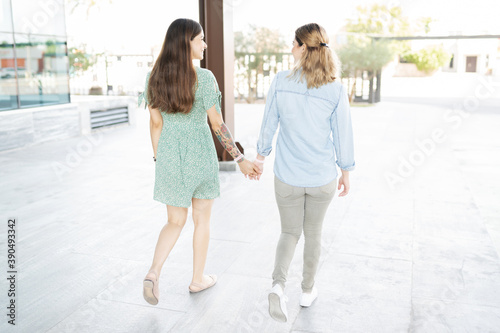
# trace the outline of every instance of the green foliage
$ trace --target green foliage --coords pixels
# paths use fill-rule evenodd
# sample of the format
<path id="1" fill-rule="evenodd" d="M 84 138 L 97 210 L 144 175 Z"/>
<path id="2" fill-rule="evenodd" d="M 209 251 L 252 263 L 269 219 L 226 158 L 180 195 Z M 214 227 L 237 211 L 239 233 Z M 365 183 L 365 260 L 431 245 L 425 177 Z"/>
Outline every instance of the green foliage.
<path id="1" fill-rule="evenodd" d="M 426 34 L 427 34 L 431 31 L 430 26 L 431 24 L 436 21 L 436 20 L 430 17 L 423 17 L 419 19 L 417 23 L 418 28 L 418 32 L 422 31 L 423 32 Z"/>
<path id="2" fill-rule="evenodd" d="M 70 13 L 72 13 L 78 8 L 82 8 L 86 9 L 86 13 L 88 17 L 92 8 L 99 8 L 102 3 L 106 2 L 109 4 L 111 4 L 113 0 L 67 0 L 67 2 L 71 8 Z"/>
<path id="3" fill-rule="evenodd" d="M 358 15 L 356 19 L 350 19 L 346 25 L 345 30 L 352 33 L 347 38 L 347 43 L 340 47 L 337 52 L 343 65 L 343 73 L 348 76 L 355 76 L 357 71 L 362 71 L 366 70 L 372 73 L 378 70 L 391 61 L 400 49 L 407 47 L 408 43 L 404 43 L 373 38 L 369 36 L 380 36 L 387 35 L 391 36 L 402 35 L 407 35 L 410 30 L 408 20 L 402 15 L 402 11 L 400 7 L 388 7 L 384 5 L 375 4 L 370 7 L 357 6 Z"/>
<path id="4" fill-rule="evenodd" d="M 448 52 L 445 51 L 443 47 L 439 45 L 440 46 L 433 46 L 422 49 L 416 52 L 412 52 L 410 51 L 403 54 L 402 58 L 408 62 L 416 64 L 418 70 L 424 71 L 428 73 L 439 68 L 444 65 L 450 60 L 451 56 Z"/>
<path id="5" fill-rule="evenodd" d="M 347 76 L 354 74 L 357 70 L 366 70 L 372 72 L 380 69 L 394 58 L 395 52 L 394 48 L 391 42 L 386 40 L 374 40 L 366 37 L 358 36 L 349 36 L 348 43 L 336 51 L 342 63 L 343 71 Z"/>
<path id="6" fill-rule="evenodd" d="M 57 50 L 57 42 L 53 40 L 48 40 L 45 42 L 46 48 L 46 53 L 55 54 Z"/>
<path id="7" fill-rule="evenodd" d="M 235 64 L 237 69 L 235 73 L 237 81 L 246 81 L 250 92 L 247 101 L 252 102 L 256 95 L 255 83 L 258 75 L 264 73 L 264 62 L 272 56 L 276 57 L 276 62 L 281 62 L 286 45 L 283 37 L 278 30 L 272 30 L 268 28 L 251 25 L 249 31 L 244 33 L 240 31 L 234 33 Z"/>
<path id="8" fill-rule="evenodd" d="M 69 56 L 70 74 L 72 75 L 82 73 L 87 70 L 96 63 L 96 56 L 89 54 L 87 54 L 84 48 L 78 48 L 72 47 L 74 48 L 70 48 L 68 56 Z"/>
<path id="9" fill-rule="evenodd" d="M 366 34 L 389 35 L 407 35 L 410 28 L 408 20 L 403 16 L 401 7 L 392 7 L 390 8 L 384 5 L 375 4 L 369 7 L 367 6 L 358 6 L 357 9 L 358 15 L 356 19 L 347 19 L 348 23 L 346 25 L 346 31 Z"/>
<path id="10" fill-rule="evenodd" d="M 241 53 L 257 53 L 269 55 L 282 52 L 286 44 L 283 37 L 278 30 L 274 30 L 264 27 L 258 27 L 254 25 L 250 25 L 250 30 L 246 33 L 239 31 L 234 33 L 234 47 L 236 54 Z"/>
<path id="11" fill-rule="evenodd" d="M 342 62 L 344 72 L 348 75 L 352 75 L 361 70 L 366 70 L 372 73 L 391 61 L 396 54 L 402 54 L 405 60 L 416 64 L 418 69 L 428 72 L 439 68 L 449 60 L 449 56 L 442 47 L 436 47 L 424 49 L 418 52 L 411 52 L 409 41 L 389 41 L 368 37 L 385 36 L 404 36 L 413 33 L 429 33 L 431 24 L 436 20 L 430 17 L 420 18 L 412 28 L 409 21 L 403 15 L 400 7 L 394 7 L 390 8 L 384 5 L 375 4 L 369 7 L 357 6 L 358 18 L 348 20 L 346 31 L 356 34 L 348 35 L 347 42 L 337 51 Z"/>

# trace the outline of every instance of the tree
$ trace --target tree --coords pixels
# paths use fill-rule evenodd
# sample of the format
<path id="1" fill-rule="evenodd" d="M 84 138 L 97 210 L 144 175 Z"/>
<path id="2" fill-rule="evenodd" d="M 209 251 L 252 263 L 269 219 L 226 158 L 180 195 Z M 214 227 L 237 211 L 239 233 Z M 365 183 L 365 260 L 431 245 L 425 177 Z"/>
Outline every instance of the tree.
<path id="1" fill-rule="evenodd" d="M 392 7 L 390 8 L 384 5 L 375 4 L 370 7 L 360 6 L 357 7 L 358 15 L 356 19 L 349 19 L 346 28 L 347 31 L 352 32 L 368 34 L 404 36 L 408 33 L 410 28 L 409 21 L 403 16 L 401 7 Z"/>
<path id="2" fill-rule="evenodd" d="M 68 53 L 70 69 L 70 75 L 73 76 L 76 74 L 80 74 L 87 70 L 95 64 L 97 60 L 97 55 L 93 55 L 86 53 L 85 46 L 82 46 L 78 48 L 74 47 L 70 48 Z"/>
<path id="3" fill-rule="evenodd" d="M 416 52 L 409 51 L 402 55 L 402 58 L 408 62 L 416 64 L 418 70 L 425 71 L 423 72 L 429 73 L 439 68 L 444 65 L 450 60 L 451 56 L 448 52 L 445 51 L 443 47 L 441 45 L 437 46 L 433 46 L 422 49 Z"/>
<path id="4" fill-rule="evenodd" d="M 436 20 L 430 17 L 423 17 L 419 19 L 417 25 L 419 27 L 418 31 L 423 31 L 426 35 L 430 32 L 431 28 L 430 25 L 434 22 L 436 22 Z"/>
<path id="5" fill-rule="evenodd" d="M 389 36 L 408 35 L 410 28 L 409 22 L 403 15 L 400 7 L 388 7 L 384 5 L 375 4 L 370 7 L 357 6 L 358 16 L 354 19 L 349 19 L 345 27 L 345 31 L 349 33 L 347 36 L 347 42 L 338 49 L 337 52 L 343 65 L 343 76 L 352 77 L 356 78 L 364 71 L 368 71 L 368 78 L 372 83 L 374 75 L 381 70 L 383 66 L 390 62 L 398 52 L 408 46 L 408 42 L 397 42 L 376 38 L 382 36 Z M 351 102 L 357 85 L 355 79 L 350 94 Z"/>
<path id="6" fill-rule="evenodd" d="M 343 73 L 347 76 L 355 77 L 359 71 L 365 71 L 374 72 L 382 68 L 382 67 L 393 59 L 395 51 L 390 42 L 385 40 L 376 40 L 362 36 L 352 36 L 347 44 L 339 49 L 337 52 L 341 60 Z"/>
<path id="7" fill-rule="evenodd" d="M 247 102 L 252 103 L 257 96 L 256 84 L 258 75 L 264 73 L 263 67 L 265 60 L 275 55 L 277 63 L 281 61 L 284 48 L 286 44 L 283 37 L 278 30 L 272 30 L 268 28 L 251 25 L 249 30 L 246 34 L 240 31 L 234 33 L 234 40 L 236 75 L 237 80 L 246 81 L 248 85 L 248 89 L 249 93 L 247 98 Z M 238 90 L 238 83 L 235 88 Z M 243 95 L 238 91 L 239 96 Z"/>
<path id="8" fill-rule="evenodd" d="M 67 0 L 68 3 L 71 8 L 71 13 L 72 13 L 78 8 L 86 8 L 87 17 L 89 14 L 91 9 L 94 8 L 99 8 L 99 7 L 102 3 L 106 2 L 109 4 L 111 4 L 113 0 Z"/>

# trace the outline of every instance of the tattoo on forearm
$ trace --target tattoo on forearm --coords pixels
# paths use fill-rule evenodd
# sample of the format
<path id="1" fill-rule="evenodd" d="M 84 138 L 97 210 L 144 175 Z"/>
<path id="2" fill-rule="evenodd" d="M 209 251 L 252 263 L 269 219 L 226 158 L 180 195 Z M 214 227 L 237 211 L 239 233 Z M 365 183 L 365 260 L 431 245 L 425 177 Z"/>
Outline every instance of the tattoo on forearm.
<path id="1" fill-rule="evenodd" d="M 226 125 L 222 122 L 220 129 L 215 130 L 215 134 L 221 143 L 225 150 L 229 152 L 231 156 L 235 159 L 241 155 L 241 153 L 234 142 L 234 141 L 229 130 Z M 238 161 L 241 162 L 242 160 Z"/>

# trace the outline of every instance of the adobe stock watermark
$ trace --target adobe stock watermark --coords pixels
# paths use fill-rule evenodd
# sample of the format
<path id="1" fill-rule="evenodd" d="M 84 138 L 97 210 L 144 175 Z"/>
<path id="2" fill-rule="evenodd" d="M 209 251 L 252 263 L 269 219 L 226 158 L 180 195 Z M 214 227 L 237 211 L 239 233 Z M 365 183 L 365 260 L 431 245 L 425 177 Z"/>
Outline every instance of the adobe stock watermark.
<path id="1" fill-rule="evenodd" d="M 103 141 L 103 135 L 99 130 L 91 135 L 86 135 L 77 142 L 75 146 L 67 148 L 68 151 L 63 162 L 55 161 L 51 162 L 51 167 L 53 171 L 59 180 L 59 181 L 63 181 L 63 176 L 70 173 L 81 164 L 84 159 L 90 155 L 91 155 L 95 147 L 99 146 Z"/>
<path id="2" fill-rule="evenodd" d="M 448 134 L 445 128 L 451 127 L 453 130 L 457 130 L 463 123 L 464 119 L 469 118 L 472 112 L 476 111 L 480 104 L 480 101 L 490 98 L 495 91 L 495 88 L 500 88 L 500 82 L 494 81 L 489 77 L 487 81 L 484 77 L 479 77 L 479 83 L 474 90 L 474 96 L 470 96 L 464 99 L 463 102 L 457 105 L 452 109 L 446 111 L 443 116 L 443 122 L 448 126 L 444 127 L 437 127 L 433 129 L 429 137 L 415 141 L 416 148 L 406 156 L 398 155 L 399 162 L 396 172 L 386 172 L 384 175 L 385 179 L 391 190 L 395 190 L 398 184 L 403 183 L 406 179 L 414 174 L 417 167 L 423 165 L 428 158 L 434 153 L 439 144 L 445 142 L 448 138 Z"/>
<path id="3" fill-rule="evenodd" d="M 56 326 L 57 330 L 63 332 L 81 332 L 86 329 L 90 330 L 97 328 L 97 324 L 108 320 L 107 315 L 109 315 L 109 309 L 116 306 L 117 296 L 125 294 L 133 288 L 142 298 L 142 280 L 137 279 L 135 275 L 130 273 L 130 266 L 123 265 L 119 267 L 117 272 L 110 279 L 109 286 L 103 291 L 66 319 Z M 138 322 L 137 326 L 131 328 L 138 332 L 159 332 L 162 328 L 161 323 L 156 320 L 156 317 L 149 317 Z M 90 278 L 86 283 L 93 283 Z"/>
<path id="4" fill-rule="evenodd" d="M 271 288 L 269 285 L 269 289 L 263 294 L 261 298 L 253 303 L 253 310 L 248 312 L 243 321 L 238 326 L 236 332 L 246 333 L 255 332 L 270 332 L 275 322 L 270 316 L 268 311 L 269 305 L 267 295 Z M 291 289 L 301 289 L 301 282 L 303 278 L 303 270 L 315 264 L 302 261 L 302 264 L 300 268 L 290 266 L 287 277 L 287 285 L 285 288 L 285 294 L 289 294 Z M 334 252 L 333 244 L 335 236 L 327 232 L 323 232 L 320 247 L 320 256 L 317 265 L 318 272 L 323 264 Z M 299 304 L 287 303 L 289 321 L 292 321 L 292 317 L 298 308 L 300 312 Z M 299 251 L 296 250 L 294 257 L 297 256 Z M 272 271 L 268 273 L 271 275 Z M 301 237 L 304 237 L 302 233 Z"/>
<path id="5" fill-rule="evenodd" d="M 439 300 L 430 300 L 423 308 L 418 311 L 412 310 L 412 322 L 409 332 L 427 332 L 446 331 L 450 328 L 444 325 L 437 327 L 440 323 L 433 319 L 441 317 L 445 314 L 447 305 L 455 303 L 462 290 L 464 289 L 465 284 L 463 276 L 463 269 L 465 260 L 463 260 L 456 279 L 454 281 L 446 280 L 444 286 L 440 295 Z"/>
<path id="6" fill-rule="evenodd" d="M 240 333 L 265 332 L 270 332 L 271 327 L 270 326 L 274 324 L 273 319 L 269 316 L 268 309 L 268 300 L 267 295 L 258 301 L 254 302 L 253 306 L 254 310 L 248 313 L 244 321 L 238 325 L 236 332 Z"/>
<path id="7" fill-rule="evenodd" d="M 31 17 L 23 17 L 21 21 L 21 30 L 20 32 L 28 34 L 34 34 L 41 33 L 43 28 L 53 21 L 56 15 L 60 12 L 64 13 L 63 0 L 39 0 L 33 7 L 39 10 L 35 11 Z"/>

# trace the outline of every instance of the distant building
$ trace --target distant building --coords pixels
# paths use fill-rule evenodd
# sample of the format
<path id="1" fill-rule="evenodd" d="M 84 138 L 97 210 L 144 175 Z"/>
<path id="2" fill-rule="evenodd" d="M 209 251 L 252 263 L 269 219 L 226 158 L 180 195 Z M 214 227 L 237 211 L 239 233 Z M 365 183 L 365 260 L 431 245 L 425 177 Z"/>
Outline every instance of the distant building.
<path id="1" fill-rule="evenodd" d="M 495 69 L 498 74 L 500 63 L 497 62 L 497 58 L 500 54 L 499 49 L 500 43 L 500 39 L 452 39 L 448 40 L 444 40 L 444 46 L 447 51 L 452 54 L 452 58 L 450 59 L 449 63 L 442 67 L 442 71 L 449 72 L 463 73 L 467 72 L 483 74 L 492 74 Z"/>
<path id="2" fill-rule="evenodd" d="M 64 0 L 0 0 L 0 151 L 23 147 L 53 140 L 61 140 L 88 134 L 97 129 L 118 124 L 128 124 L 134 121 L 129 116 L 129 106 L 137 104 L 136 99 L 124 97 L 83 99 L 78 96 L 76 103 L 70 103 L 69 69 Z"/>
<path id="3" fill-rule="evenodd" d="M 150 71 L 153 65 L 153 55 L 141 54 L 107 54 L 99 57 L 97 63 L 89 70 L 76 76 L 71 79 L 71 94 L 88 95 L 91 88 L 99 87 L 104 95 L 126 95 L 135 96 L 144 89 L 144 84 L 147 72 Z"/>
<path id="4" fill-rule="evenodd" d="M 500 74 L 500 62 L 497 60 L 500 55 L 499 42 L 500 40 L 495 38 L 472 38 L 468 39 L 443 39 L 411 40 L 411 46 L 414 51 L 427 47 L 435 45 L 441 45 L 451 56 L 450 60 L 440 68 L 441 71 L 455 73 L 476 73 L 485 75 L 496 74 Z M 406 63 L 400 61 L 400 57 L 397 58 L 394 72 L 394 76 L 425 76 L 426 74 L 417 70 L 415 65 Z"/>
<path id="5" fill-rule="evenodd" d="M 153 55 L 127 54 L 123 55 L 114 55 L 108 56 L 108 84 L 114 94 L 122 94 L 137 95 L 137 82 L 144 83 L 147 72 L 150 71 L 153 65 Z M 140 91 L 144 88 L 141 84 Z"/>

